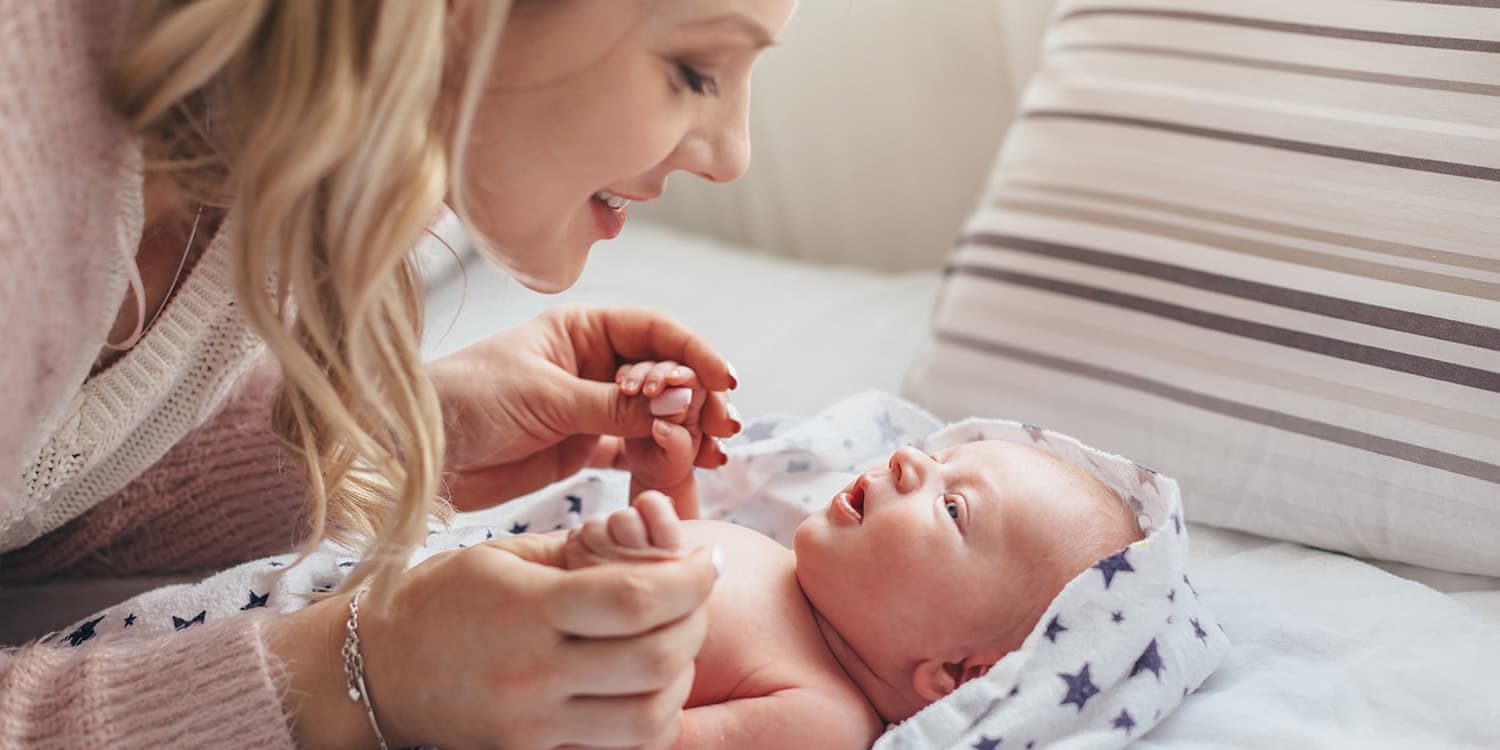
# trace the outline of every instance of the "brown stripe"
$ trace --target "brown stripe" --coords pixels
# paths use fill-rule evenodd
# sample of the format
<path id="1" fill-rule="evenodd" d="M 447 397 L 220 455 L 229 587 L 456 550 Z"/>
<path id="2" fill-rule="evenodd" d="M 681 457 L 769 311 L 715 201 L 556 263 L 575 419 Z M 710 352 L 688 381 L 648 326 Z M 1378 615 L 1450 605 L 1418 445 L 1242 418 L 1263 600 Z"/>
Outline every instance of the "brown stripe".
<path id="1" fill-rule="evenodd" d="M 1488 257 L 1454 252 L 1325 230 L 1264 219 L 1113 191 L 1023 179 L 1006 180 L 1007 185 L 1069 197 L 1079 197 L 1132 206 L 1259 231 L 1295 237 L 1395 257 L 1417 260 L 1500 274 L 1500 256 Z"/>
<path id="2" fill-rule="evenodd" d="M 1500 85 L 1388 74 L 1340 68 L 1291 63 L 1253 58 L 1142 45 L 1108 44 L 1073 44 L 1055 48 L 1052 53 L 1100 51 L 1186 59 L 1260 69 L 1395 86 L 1491 96 L 1500 96 Z"/>
<path id="3" fill-rule="evenodd" d="M 1500 485 L 1500 466 L 1482 461 L 1322 422 L 1189 390 L 1167 383 L 1095 365 L 940 329 L 935 334 L 937 339 L 957 346 L 1054 370 L 1061 371 L 1147 393 L 1206 411 L 1270 427 Z"/>
<path id="4" fill-rule="evenodd" d="M 1376 327 L 1500 352 L 1500 329 L 1481 325 L 1256 282 L 1136 257 L 1013 235 L 994 233 L 977 233 L 964 237 L 960 243 L 1007 249 L 1150 277 L 1226 295 Z"/>
<path id="5" fill-rule="evenodd" d="M 1091 209 L 1008 198 L 995 201 L 995 206 L 1016 211 L 1121 229 L 1251 256 L 1267 258 L 1349 275 L 1500 303 L 1500 285 L 1480 280 L 1407 268 L 1312 251 L 1166 222 Z"/>
<path id="6" fill-rule="evenodd" d="M 1163 131 L 1282 150 L 1460 177 L 1500 182 L 1500 169 L 1495 168 L 1355 149 L 1188 125 L 1165 121 L 1088 112 L 1061 110 L 1031 110 L 1023 113 L 1023 117 L 1030 119 L 1068 119 Z"/>
<path id="7" fill-rule="evenodd" d="M 1071 351 L 1110 352 L 1107 359 L 1096 354 L 1095 360 L 1117 362 L 1121 352 L 1145 358 L 1154 364 L 1171 368 L 1160 376 L 1180 382 L 1179 372 L 1191 372 L 1223 378 L 1241 384 L 1260 386 L 1288 396 L 1308 398 L 1358 411 L 1361 416 L 1344 419 L 1363 419 L 1363 415 L 1372 413 L 1411 421 L 1442 430 L 1467 433 L 1462 440 L 1477 438 L 1500 441 L 1500 409 L 1477 410 L 1472 395 L 1465 393 L 1465 402 L 1456 409 L 1440 403 L 1406 397 L 1427 395 L 1404 391 L 1370 389 L 1348 379 L 1336 380 L 1300 372 L 1292 365 L 1264 364 L 1258 348 L 1254 352 L 1240 347 L 1227 351 L 1214 350 L 1214 342 L 1195 341 L 1190 334 L 1169 339 L 1126 326 L 1103 325 L 1077 314 L 1076 308 L 1061 310 L 1055 298 L 1040 306 L 1034 300 L 1047 292 L 1017 289 L 1003 295 L 965 295 L 964 312 L 977 320 L 1004 320 L 1008 330 L 1025 332 L 1028 340 L 1054 347 L 1066 339 Z M 1010 337 L 1013 344 L 1025 345 L 1018 336 Z M 1223 393 L 1238 385 L 1215 388 Z"/>
<path id="8" fill-rule="evenodd" d="M 1399 2 L 1404 2 L 1451 6 L 1474 7 L 1493 9 L 1500 9 L 1500 0 L 1393 0 Z"/>
<path id="9" fill-rule="evenodd" d="M 1069 12 L 1059 18 L 1059 23 L 1083 17 L 1108 15 L 1164 18 L 1194 22 L 1235 26 L 1265 30 L 1409 46 L 1487 53 L 1500 53 L 1500 42 L 1490 40 L 1407 34 L 1297 23 L 1202 12 L 1143 8 L 1103 7 L 1081 9 Z"/>
<path id="10" fill-rule="evenodd" d="M 1022 273 L 973 265 L 951 265 L 944 272 L 1035 288 L 1088 300 L 1101 304 L 1128 309 L 1198 327 L 1297 349 L 1344 360 L 1500 394 L 1500 373 L 1475 367 L 1264 324 L 1105 289 Z"/>

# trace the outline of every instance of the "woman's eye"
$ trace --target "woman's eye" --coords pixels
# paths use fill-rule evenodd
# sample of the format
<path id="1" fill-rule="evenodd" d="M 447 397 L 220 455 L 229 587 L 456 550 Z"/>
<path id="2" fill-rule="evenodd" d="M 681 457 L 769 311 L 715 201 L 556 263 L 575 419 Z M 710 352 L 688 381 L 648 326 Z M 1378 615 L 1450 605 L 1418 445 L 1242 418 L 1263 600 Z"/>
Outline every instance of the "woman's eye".
<path id="1" fill-rule="evenodd" d="M 718 91 L 717 82 L 715 78 L 702 72 L 685 62 L 677 62 L 678 70 L 686 86 L 696 94 L 703 95 L 717 95 Z"/>

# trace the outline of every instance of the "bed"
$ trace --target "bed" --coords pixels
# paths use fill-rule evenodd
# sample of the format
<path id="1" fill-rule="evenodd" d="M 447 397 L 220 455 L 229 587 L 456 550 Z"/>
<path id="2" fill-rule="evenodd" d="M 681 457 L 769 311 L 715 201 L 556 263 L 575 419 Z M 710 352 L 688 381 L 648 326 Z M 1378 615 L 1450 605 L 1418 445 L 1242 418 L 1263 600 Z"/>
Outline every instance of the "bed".
<path id="1" fill-rule="evenodd" d="M 808 415 L 864 388 L 909 393 L 912 365 L 930 351 L 934 317 L 952 281 L 939 268 L 1014 109 L 1014 99 L 1031 70 L 1050 3 L 1033 0 L 970 0 L 935 6 L 892 0 L 806 4 L 778 51 L 757 75 L 757 167 L 741 185 L 699 192 L 676 184 L 663 206 L 637 211 L 664 221 L 632 220 L 622 238 L 596 247 L 588 269 L 575 288 L 553 298 L 532 294 L 469 254 L 427 249 L 430 282 L 427 353 L 437 357 L 556 304 L 645 305 L 667 312 L 709 337 L 736 365 L 743 381 L 733 400 L 746 417 L 776 413 Z M 1143 747 L 1500 747 L 1500 578 L 1367 559 L 1194 523 L 1194 508 L 1229 508 L 1245 500 L 1232 484 L 1187 497 L 1194 581 L 1232 643 L 1226 660 L 1205 685 L 1137 743 Z M 1481 3 L 1298 2 L 1271 0 L 1252 8 L 1219 0 L 1191 0 L 1197 17 L 1068 0 L 1073 11 L 1059 28 L 1034 106 L 1057 104 L 1046 96 L 1093 96 L 1099 106 L 1123 106 L 1116 95 L 1127 90 L 1152 107 L 1166 94 L 1208 89 L 1202 98 L 1224 108 L 1258 100 L 1233 87 L 1258 80 L 1227 64 L 1222 45 L 1249 39 L 1282 56 L 1303 31 L 1344 23 L 1337 10 L 1355 10 L 1361 25 L 1399 35 L 1415 18 L 1436 35 L 1439 17 L 1469 36 L 1495 26 Z M 172 578 L 0 588 L 1 643 L 16 643 Z M 1049 122 L 1034 116 L 1010 149 L 1010 174 L 1038 184 L 1069 170 L 1162 170 L 1152 158 L 1106 165 L 1107 153 L 1071 150 L 1083 130 L 1053 115 Z M 1189 55 L 1213 70 L 1134 59 L 1118 65 L 1093 33 L 1146 39 L 1157 27 L 1196 22 L 1190 35 L 1169 27 L 1171 40 L 1205 45 Z M 1494 79 L 1487 94 L 1424 92 L 1411 106 L 1458 118 L 1493 111 Z M 1385 107 L 1388 83 L 1366 77 L 1342 81 L 1315 105 L 1318 117 L 1352 110 L 1355 92 Z M 1493 118 L 1485 125 L 1443 125 L 1423 148 L 1459 148 L 1464 134 L 1484 154 L 1493 154 Z M 1488 211 L 1448 217 L 1494 236 L 1492 181 L 1443 198 L 1449 210 L 1465 197 Z M 1315 61 L 1333 51 L 1364 59 L 1354 41 L 1311 38 L 1294 50 Z M 829 121 L 853 122 L 838 142 L 768 137 L 794 131 L 818 132 Z M 1491 53 L 1459 51 L 1476 57 L 1452 63 L 1453 76 L 1496 74 Z M 1266 13 L 1257 31 L 1230 36 L 1221 22 L 1228 13 Z M 995 215 L 1004 222 L 1045 232 L 1073 230 L 1052 217 Z M 1437 53 L 1401 47 L 1396 73 L 1420 62 L 1448 65 Z M 1101 74 L 1139 76 L 1140 81 L 1110 90 L 1089 88 Z M 1492 547 L 1493 525 L 1470 524 L 1468 544 Z M 1277 79 L 1266 90 L 1296 98 L 1312 90 Z M 810 40 L 836 39 L 846 54 L 832 55 Z M 1039 197 L 1010 192 L 1008 210 Z M 1274 104 L 1265 110 L 1280 116 L 1306 104 Z M 923 144 L 921 151 L 888 147 L 892 139 Z M 1071 149 L 1055 157 L 1047 146 L 1053 138 Z M 1154 83 L 1186 70 L 1198 79 Z M 1367 122 L 1406 123 L 1418 120 L 1385 116 Z M 975 416 L 1015 416 L 976 407 Z M 1338 135 L 1361 133 L 1334 121 Z M 1225 108 L 1218 116 L 1250 121 Z M 1089 47 L 1093 56 L 1060 54 Z"/>
<path id="2" fill-rule="evenodd" d="M 1500 745 L 1500 710 L 1493 681 L 1500 672 L 1500 580 L 1362 559 L 1190 523 L 1193 580 L 1230 637 L 1231 651 L 1220 669 L 1173 714 L 1138 743 L 1141 747 L 1422 747 L 1491 747 Z M 886 273 L 779 259 L 665 226 L 639 223 L 614 242 L 599 244 L 578 286 L 554 298 L 532 294 L 473 257 L 445 269 L 431 296 L 431 354 L 446 353 L 553 304 L 652 305 L 693 326 L 718 344 L 743 375 L 734 401 L 747 417 L 771 413 L 811 414 L 844 396 L 869 387 L 898 392 L 909 364 L 927 341 L 930 309 L 941 280 L 937 270 Z"/>

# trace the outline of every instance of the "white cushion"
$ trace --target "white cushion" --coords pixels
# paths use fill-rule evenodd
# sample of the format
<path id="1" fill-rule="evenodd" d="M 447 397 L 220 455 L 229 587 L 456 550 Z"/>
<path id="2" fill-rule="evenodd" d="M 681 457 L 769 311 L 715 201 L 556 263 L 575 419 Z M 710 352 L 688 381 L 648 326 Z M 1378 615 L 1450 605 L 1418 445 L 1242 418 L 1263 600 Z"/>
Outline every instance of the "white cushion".
<path id="1" fill-rule="evenodd" d="M 945 418 L 976 415 L 1019 419 L 1068 433 L 1181 478 L 1188 515 L 1195 520 L 1357 554 L 1459 571 L 1500 575 L 1500 229 L 1500 9 L 1471 3 L 1272 0 L 1178 0 L 1169 4 L 1063 0 L 1044 41 L 1043 57 L 978 208 L 949 260 L 949 274 L 934 313 L 935 349 L 908 378 L 907 394 Z"/>

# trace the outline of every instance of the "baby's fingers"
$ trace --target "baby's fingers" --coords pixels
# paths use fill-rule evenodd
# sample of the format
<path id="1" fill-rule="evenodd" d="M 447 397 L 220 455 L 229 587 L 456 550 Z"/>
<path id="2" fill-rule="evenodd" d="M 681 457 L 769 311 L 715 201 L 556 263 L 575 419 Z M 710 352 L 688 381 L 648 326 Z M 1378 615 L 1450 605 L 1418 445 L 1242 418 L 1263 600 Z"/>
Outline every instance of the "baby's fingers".
<path id="1" fill-rule="evenodd" d="M 666 550 L 678 550 L 682 544 L 681 523 L 670 498 L 660 492 L 648 491 L 638 495 L 632 504 L 643 523 L 651 545 Z"/>
<path id="2" fill-rule="evenodd" d="M 674 361 L 667 360 L 653 364 L 644 376 L 643 394 L 652 397 L 658 396 L 668 387 L 672 385 L 683 385 L 695 379 L 691 370 Z"/>
<path id="3" fill-rule="evenodd" d="M 617 369 L 615 381 L 621 388 L 625 395 L 634 396 L 642 393 L 642 388 L 647 376 L 651 371 L 655 363 L 647 361 L 623 364 Z"/>

